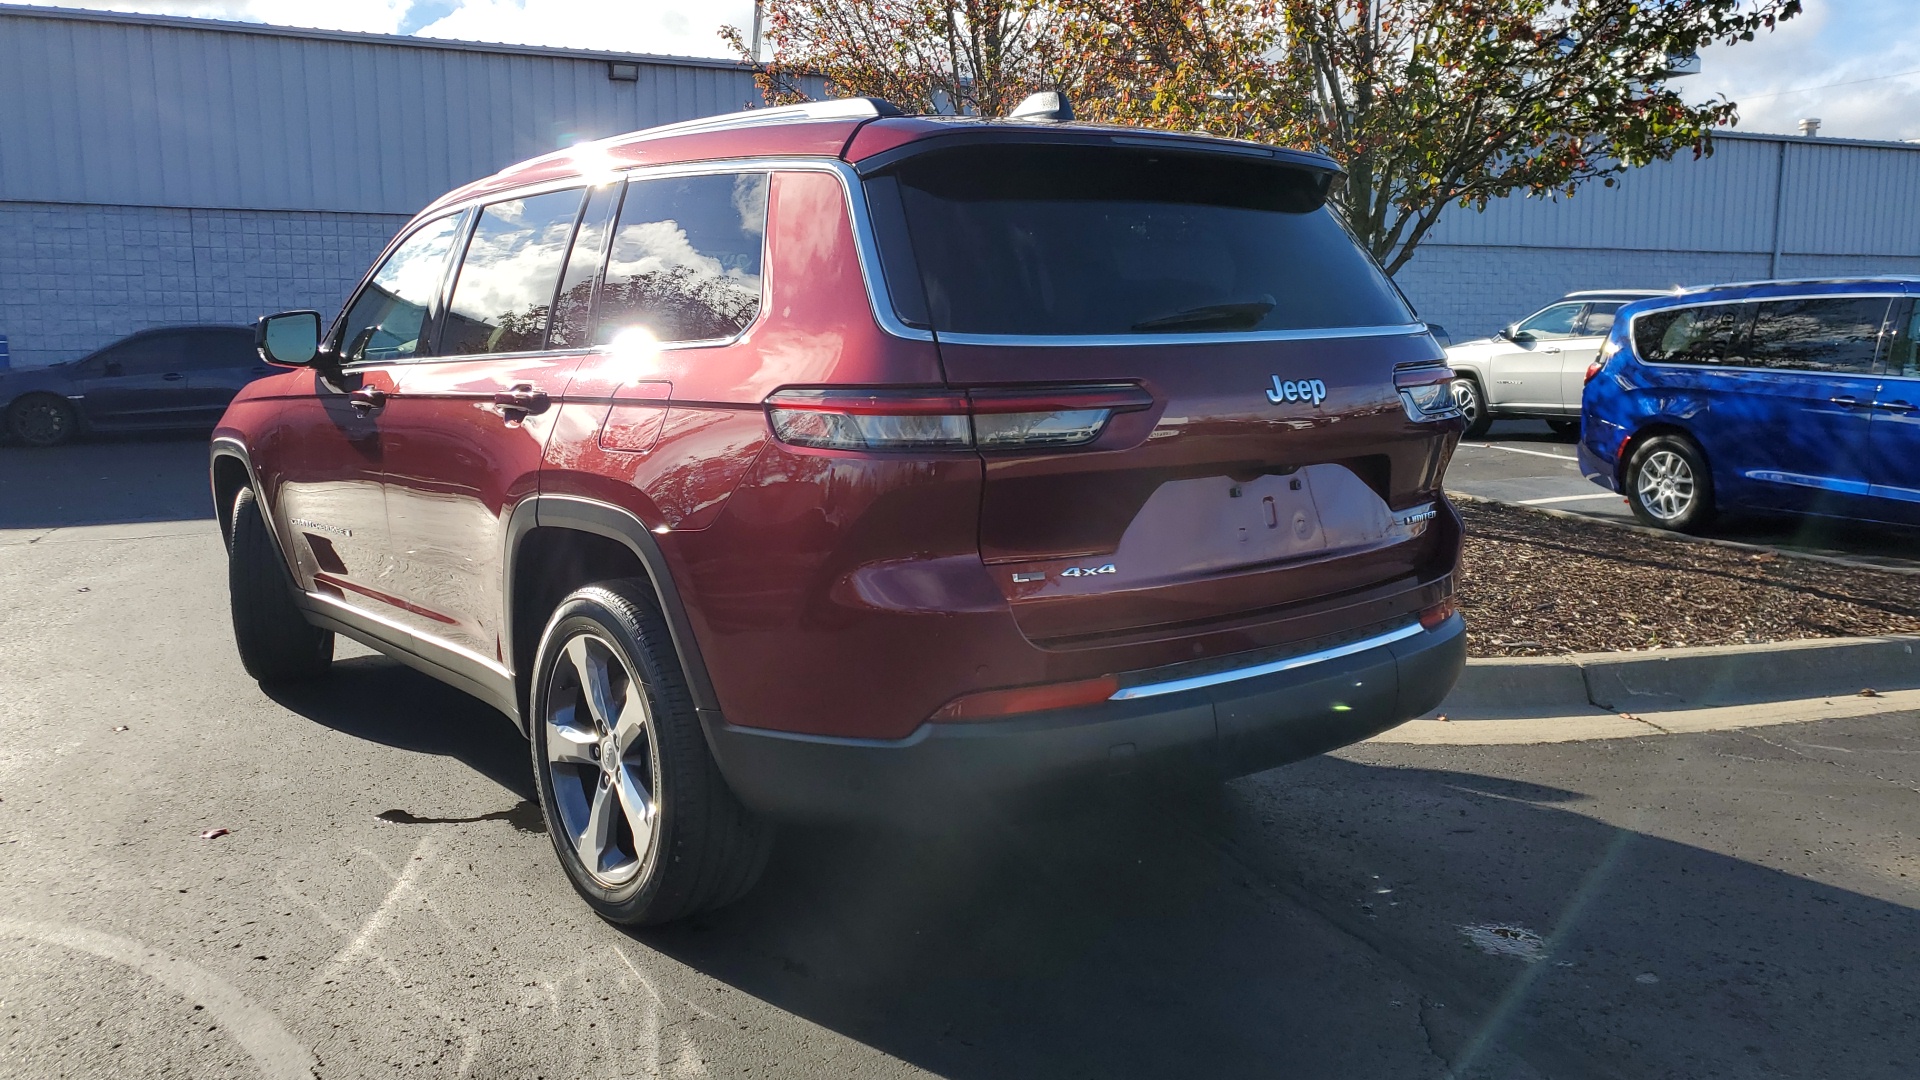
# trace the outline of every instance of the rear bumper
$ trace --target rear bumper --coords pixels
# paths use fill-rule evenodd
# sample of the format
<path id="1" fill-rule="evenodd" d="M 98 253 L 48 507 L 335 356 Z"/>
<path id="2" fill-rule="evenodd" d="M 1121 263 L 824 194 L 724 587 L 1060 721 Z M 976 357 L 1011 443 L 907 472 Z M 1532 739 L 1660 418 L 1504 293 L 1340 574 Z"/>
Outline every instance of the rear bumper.
<path id="1" fill-rule="evenodd" d="M 1582 441 L 1577 448 L 1578 466 L 1584 478 L 1611 491 L 1619 491 L 1615 479 L 1617 462 L 1603 457 L 1589 446 L 1586 442 Z"/>
<path id="2" fill-rule="evenodd" d="M 725 777 L 745 803 L 769 814 L 820 819 L 869 820 L 1102 777 L 1168 771 L 1233 778 L 1295 761 L 1367 738 L 1436 707 L 1455 683 L 1465 663 L 1465 625 L 1457 614 L 1434 630 L 1302 666 L 1221 683 L 997 722 L 924 724 L 906 739 L 887 741 L 806 736 L 729 725 L 709 719 L 707 733 Z"/>

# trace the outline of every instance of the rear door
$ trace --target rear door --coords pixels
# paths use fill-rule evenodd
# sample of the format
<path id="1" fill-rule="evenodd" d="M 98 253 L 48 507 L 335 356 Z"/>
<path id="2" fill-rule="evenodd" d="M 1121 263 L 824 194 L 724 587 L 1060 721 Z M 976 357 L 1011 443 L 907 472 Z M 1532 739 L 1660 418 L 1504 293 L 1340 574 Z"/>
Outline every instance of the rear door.
<path id="1" fill-rule="evenodd" d="M 1920 522 L 1920 348 L 1915 335 L 1920 332 L 1920 306 L 1909 300 L 1896 305 L 1871 426 L 1870 494 L 1875 501 L 1874 515 L 1883 519 L 1912 523 Z"/>
<path id="2" fill-rule="evenodd" d="M 1575 336 L 1562 343 L 1560 378 L 1560 410 L 1569 414 L 1580 413 L 1587 369 L 1595 361 L 1612 328 L 1616 313 L 1624 304 L 1618 301 L 1590 302 L 1577 323 Z"/>
<path id="3" fill-rule="evenodd" d="M 211 426 L 217 423 L 234 397 L 249 382 L 270 373 L 271 369 L 260 359 L 255 348 L 251 328 L 235 327 L 190 330 L 183 333 L 183 367 L 187 377 L 190 418 L 193 423 Z"/>
<path id="4" fill-rule="evenodd" d="M 501 641 L 506 524 L 515 504 L 537 490 L 539 466 L 555 413 L 583 353 L 575 347 L 548 352 L 550 315 L 586 193 L 578 187 L 494 202 L 481 208 L 454 274 L 433 357 L 410 366 L 386 409 L 392 436 L 383 465 L 393 549 L 392 591 L 401 602 L 398 618 L 411 629 L 498 666 L 504 663 Z M 597 194 L 595 230 L 602 233 L 614 188 Z M 598 264 L 597 240 L 589 261 Z"/>
<path id="5" fill-rule="evenodd" d="M 869 188 L 877 207 L 900 198 L 924 288 L 924 310 L 902 313 L 931 323 L 949 383 L 972 391 L 977 442 L 985 461 L 979 547 L 1030 640 L 1057 648 L 1208 632 L 1234 620 L 1273 619 L 1279 608 L 1363 591 L 1419 572 L 1427 547 L 1409 520 L 1432 508 L 1452 429 L 1412 421 L 1395 388 L 1396 366 L 1436 363 L 1442 355 L 1386 280 L 1323 206 L 1319 178 L 1306 171 L 1227 157 L 1072 147 L 992 146 L 925 154 Z M 1052 448 L 1048 431 L 1022 431 L 1019 418 L 980 415 L 1045 388 L 1139 394 L 1140 408 L 1118 412 L 1092 442 Z"/>

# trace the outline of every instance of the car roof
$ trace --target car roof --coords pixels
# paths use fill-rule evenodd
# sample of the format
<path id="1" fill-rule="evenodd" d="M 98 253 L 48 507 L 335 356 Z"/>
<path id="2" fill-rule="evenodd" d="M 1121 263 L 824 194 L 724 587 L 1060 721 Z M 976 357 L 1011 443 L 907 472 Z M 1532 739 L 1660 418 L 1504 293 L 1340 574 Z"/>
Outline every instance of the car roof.
<path id="1" fill-rule="evenodd" d="M 1579 299 L 1583 300 L 1606 299 L 1638 299 L 1669 294 L 1670 290 L 1620 289 L 1586 290 L 1570 292 L 1561 297 L 1562 301 Z"/>
<path id="2" fill-rule="evenodd" d="M 935 140 L 973 141 L 996 138 L 1107 143 L 1259 157 L 1327 173 L 1342 173 L 1341 165 L 1324 155 L 1211 135 L 1067 121 L 909 115 L 889 103 L 871 98 L 847 98 L 796 105 L 762 108 L 664 125 L 581 144 L 521 162 L 441 196 L 424 212 L 432 212 L 498 192 L 587 176 L 607 176 L 642 166 L 747 158 L 835 157 L 858 167 L 899 157 L 910 145 Z"/>

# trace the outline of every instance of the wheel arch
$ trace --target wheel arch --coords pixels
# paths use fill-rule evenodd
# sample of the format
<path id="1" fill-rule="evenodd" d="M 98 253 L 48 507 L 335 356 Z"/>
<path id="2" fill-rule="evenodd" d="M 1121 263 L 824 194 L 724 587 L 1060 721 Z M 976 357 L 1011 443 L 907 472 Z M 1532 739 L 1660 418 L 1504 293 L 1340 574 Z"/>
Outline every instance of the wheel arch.
<path id="1" fill-rule="evenodd" d="M 542 630 L 559 600 L 578 587 L 611 577 L 644 577 L 665 620 L 697 711 L 717 715 L 718 703 L 671 570 L 654 537 L 636 515 L 616 505 L 568 495 L 534 495 L 519 502 L 510 516 L 506 537 L 504 596 L 506 604 L 503 640 L 506 665 L 513 672 L 525 725 L 533 674 L 531 666 Z"/>
<path id="2" fill-rule="evenodd" d="M 1622 444 L 1614 465 L 1616 490 L 1625 494 L 1630 466 L 1634 456 L 1642 445 L 1650 439 L 1662 436 L 1677 436 L 1683 438 L 1697 450 L 1706 463 L 1711 474 L 1713 463 L 1713 456 L 1695 432 L 1683 424 L 1669 418 L 1655 418 L 1640 425 Z"/>

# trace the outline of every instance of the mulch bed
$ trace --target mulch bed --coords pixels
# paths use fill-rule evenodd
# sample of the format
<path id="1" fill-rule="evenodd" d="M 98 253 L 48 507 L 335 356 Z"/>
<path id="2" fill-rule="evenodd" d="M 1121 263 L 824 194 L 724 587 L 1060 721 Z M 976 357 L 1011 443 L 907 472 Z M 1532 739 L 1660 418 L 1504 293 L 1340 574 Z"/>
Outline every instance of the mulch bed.
<path id="1" fill-rule="evenodd" d="M 1470 655 L 1487 657 L 1546 656 L 1570 653 L 1771 642 L 1796 639 L 1920 633 L 1920 576 L 1874 571 L 1656 537 L 1603 524 L 1577 522 L 1497 504 L 1460 503 L 1467 530 L 1459 603 L 1467 619 Z"/>

